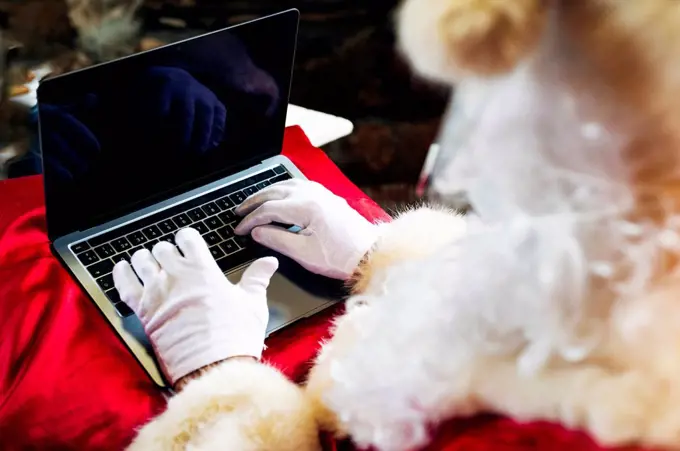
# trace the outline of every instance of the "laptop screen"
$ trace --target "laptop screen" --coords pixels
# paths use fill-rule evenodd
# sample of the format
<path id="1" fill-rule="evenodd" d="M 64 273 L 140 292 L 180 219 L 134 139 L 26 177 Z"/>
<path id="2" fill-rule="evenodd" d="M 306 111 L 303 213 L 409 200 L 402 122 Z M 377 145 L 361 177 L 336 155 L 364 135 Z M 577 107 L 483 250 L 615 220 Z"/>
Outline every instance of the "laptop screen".
<path id="1" fill-rule="evenodd" d="M 291 10 L 192 39 L 43 81 L 38 90 L 40 130 L 49 236 L 53 240 L 68 233 L 89 228 L 214 181 L 280 153 L 286 117 L 298 24 L 298 10 Z"/>

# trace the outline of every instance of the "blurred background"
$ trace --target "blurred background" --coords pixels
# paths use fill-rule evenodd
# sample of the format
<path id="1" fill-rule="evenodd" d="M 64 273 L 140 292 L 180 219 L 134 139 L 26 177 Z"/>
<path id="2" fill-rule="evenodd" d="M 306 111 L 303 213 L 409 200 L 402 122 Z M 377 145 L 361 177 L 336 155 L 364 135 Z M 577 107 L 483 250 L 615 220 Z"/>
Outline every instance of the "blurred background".
<path id="1" fill-rule="evenodd" d="M 416 198 L 415 189 L 430 146 L 435 140 L 450 93 L 445 88 L 430 85 L 414 77 L 395 49 L 393 14 L 399 2 L 395 0 L 290 0 L 0 0 L 0 10 L 2 97 L 0 101 L 0 163 L 22 153 L 29 145 L 29 110 L 11 99 L 25 94 L 25 83 L 35 76 L 30 69 L 48 61 L 62 73 L 161 45 L 293 7 L 300 9 L 301 22 L 290 103 L 348 118 L 355 124 L 354 133 L 345 139 L 329 144 L 324 150 L 352 180 L 386 208 L 393 209 Z"/>

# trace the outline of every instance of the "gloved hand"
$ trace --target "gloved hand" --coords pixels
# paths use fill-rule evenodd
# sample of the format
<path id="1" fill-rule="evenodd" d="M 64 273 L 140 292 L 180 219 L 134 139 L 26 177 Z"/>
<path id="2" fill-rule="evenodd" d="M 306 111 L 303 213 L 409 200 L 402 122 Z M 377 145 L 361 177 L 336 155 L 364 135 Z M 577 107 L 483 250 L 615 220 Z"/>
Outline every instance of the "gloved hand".
<path id="1" fill-rule="evenodd" d="M 171 144 L 183 150 L 202 153 L 220 144 L 224 135 L 227 111 L 224 105 L 213 92 L 198 81 L 188 72 L 180 68 L 159 66 L 151 68 L 140 80 L 139 96 L 136 95 L 134 108 L 138 110 L 139 125 L 143 127 L 145 135 L 162 136 Z"/>
<path id="2" fill-rule="evenodd" d="M 235 234 L 244 235 L 250 233 L 255 241 L 294 260 L 311 272 L 336 279 L 345 280 L 350 277 L 363 257 L 369 250 L 378 238 L 378 227 L 370 222 L 349 206 L 344 199 L 335 195 L 321 185 L 315 182 L 299 180 L 289 180 L 269 186 L 245 200 L 236 210 L 236 215 L 247 215 L 235 229 Z M 294 233 L 282 227 L 270 224 L 274 222 L 301 227 L 300 232 Z"/>
<path id="3" fill-rule="evenodd" d="M 86 174 L 101 149 L 98 140 L 91 130 L 86 126 L 73 114 L 74 106 L 68 106 L 45 104 L 40 104 L 39 109 L 41 136 L 41 145 L 44 164 L 50 167 L 51 173 L 56 175 L 63 181 L 72 181 Z M 81 105 L 84 109 L 80 114 L 87 114 L 87 107 L 94 99 L 89 99 L 86 105 Z"/>
<path id="4" fill-rule="evenodd" d="M 153 254 L 144 248 L 132 256 L 132 268 L 128 262 L 119 262 L 113 269 L 114 282 L 122 300 L 129 305 L 142 322 L 169 379 L 174 385 L 180 378 L 208 365 L 231 357 L 244 356 L 261 357 L 269 316 L 265 291 L 278 266 L 278 261 L 271 257 L 256 260 L 248 267 L 237 285 L 230 283 L 219 268 L 202 237 L 195 229 L 187 228 L 176 233 L 176 242 L 184 256 L 169 242 L 159 242 L 153 249 Z"/>

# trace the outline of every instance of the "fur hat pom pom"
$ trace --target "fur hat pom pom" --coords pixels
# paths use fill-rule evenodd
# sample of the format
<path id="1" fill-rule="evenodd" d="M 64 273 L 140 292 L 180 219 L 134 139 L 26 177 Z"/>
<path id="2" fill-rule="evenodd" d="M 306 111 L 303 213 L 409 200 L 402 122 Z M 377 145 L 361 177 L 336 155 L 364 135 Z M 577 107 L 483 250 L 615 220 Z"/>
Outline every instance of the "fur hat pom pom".
<path id="1" fill-rule="evenodd" d="M 397 19 L 399 48 L 414 69 L 423 76 L 439 82 L 454 83 L 464 76 L 493 76 L 511 71 L 518 63 L 535 49 L 543 33 L 547 19 L 548 2 L 544 0 L 406 0 L 399 9 Z"/>

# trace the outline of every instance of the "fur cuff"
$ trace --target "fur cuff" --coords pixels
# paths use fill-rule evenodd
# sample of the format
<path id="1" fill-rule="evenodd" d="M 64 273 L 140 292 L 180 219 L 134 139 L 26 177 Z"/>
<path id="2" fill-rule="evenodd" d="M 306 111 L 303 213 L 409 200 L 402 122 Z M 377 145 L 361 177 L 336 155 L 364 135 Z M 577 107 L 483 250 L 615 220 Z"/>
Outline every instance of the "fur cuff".
<path id="1" fill-rule="evenodd" d="M 255 362 L 241 361 L 226 361 L 199 378 L 188 383 L 184 390 L 171 399 L 165 412 L 142 428 L 136 439 L 128 449 L 132 451 L 156 451 L 198 449 L 208 451 L 225 449 L 246 450 L 275 449 L 285 451 L 320 450 L 317 425 L 312 410 L 301 389 L 272 367 Z"/>
<path id="2" fill-rule="evenodd" d="M 432 254 L 447 243 L 457 239 L 464 235 L 467 229 L 466 220 L 462 215 L 452 210 L 427 206 L 423 206 L 403 212 L 391 222 L 380 224 L 379 238 L 371 250 L 364 258 L 353 275 L 351 282 L 353 294 L 359 294 L 378 289 L 377 285 L 389 268 L 398 263 Z"/>

